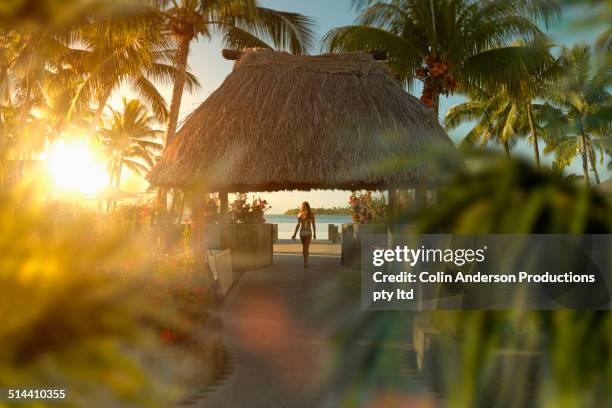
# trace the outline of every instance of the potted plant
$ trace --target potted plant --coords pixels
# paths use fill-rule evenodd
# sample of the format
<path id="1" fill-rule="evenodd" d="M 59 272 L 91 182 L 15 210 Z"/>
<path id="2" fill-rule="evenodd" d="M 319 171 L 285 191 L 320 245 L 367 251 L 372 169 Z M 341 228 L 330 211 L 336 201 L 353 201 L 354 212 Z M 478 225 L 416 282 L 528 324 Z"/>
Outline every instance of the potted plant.
<path id="1" fill-rule="evenodd" d="M 229 207 L 227 223 L 219 223 L 219 215 L 208 218 L 218 223 L 207 223 L 204 231 L 206 248 L 220 250 L 231 249 L 232 267 L 234 271 L 238 270 L 255 269 L 272 264 L 273 238 L 272 225 L 265 223 L 264 213 L 271 208 L 267 201 L 255 196 L 249 200 L 247 194 L 238 194 Z M 216 206 L 210 205 L 211 209 Z"/>
<path id="2" fill-rule="evenodd" d="M 354 223 L 342 224 L 342 252 L 341 263 L 346 266 L 356 269 L 361 268 L 361 238 L 363 234 L 386 234 L 388 229 L 387 222 L 387 206 L 386 201 L 383 195 L 376 196 L 370 191 L 365 192 L 352 192 L 349 201 L 352 219 Z"/>

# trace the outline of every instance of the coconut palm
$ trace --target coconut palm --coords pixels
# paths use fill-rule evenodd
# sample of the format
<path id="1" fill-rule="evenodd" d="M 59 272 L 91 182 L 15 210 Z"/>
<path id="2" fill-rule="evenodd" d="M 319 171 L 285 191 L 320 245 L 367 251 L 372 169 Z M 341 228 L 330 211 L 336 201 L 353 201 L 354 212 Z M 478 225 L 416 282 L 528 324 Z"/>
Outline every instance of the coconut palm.
<path id="1" fill-rule="evenodd" d="M 521 64 L 517 69 L 517 73 L 522 73 L 518 79 L 507 82 L 501 79 L 495 87 L 488 92 L 478 88 L 469 90 L 470 101 L 453 107 L 447 112 L 445 121 L 448 129 L 452 129 L 467 121 L 478 120 L 477 124 L 470 132 L 465 140 L 472 143 L 480 140 L 484 145 L 489 139 L 493 139 L 503 145 L 507 155 L 510 156 L 509 145 L 517 139 L 529 135 L 532 143 L 536 167 L 540 168 L 540 157 L 538 141 L 539 124 L 536 115 L 542 104 L 536 103 L 536 99 L 542 97 L 547 85 L 553 82 L 559 75 L 559 67 L 549 51 L 551 45 L 546 40 L 526 45 L 532 50 L 529 64 Z"/>
<path id="2" fill-rule="evenodd" d="M 522 108 L 512 101 L 504 88 L 500 88 L 498 92 L 493 94 L 480 90 L 472 90 L 469 101 L 454 106 L 447 111 L 444 121 L 447 130 L 452 130 L 463 124 L 477 121 L 464 138 L 461 144 L 468 147 L 479 143 L 483 148 L 490 140 L 502 145 L 507 156 L 511 158 L 511 148 L 517 140 L 523 137 L 527 132 L 525 116 Z"/>
<path id="3" fill-rule="evenodd" d="M 155 155 L 161 151 L 162 144 L 160 143 L 161 131 L 154 129 L 155 118 L 150 114 L 142 103 L 135 99 L 131 100 L 123 99 L 123 112 L 113 110 L 109 125 L 100 131 L 101 139 L 109 159 L 108 166 L 112 184 L 119 188 L 120 186 L 123 168 L 126 167 L 139 175 L 149 171 L 150 167 L 154 164 Z"/>
<path id="4" fill-rule="evenodd" d="M 168 107 L 163 97 L 157 89 L 156 84 L 170 85 L 176 74 L 176 69 L 172 61 L 176 49 L 164 31 L 159 29 L 162 22 L 161 17 L 149 9 L 140 10 L 134 15 L 130 14 L 126 16 L 118 15 L 94 19 L 90 23 L 80 26 L 75 35 L 78 47 L 73 47 L 64 60 L 73 70 L 65 70 L 66 75 L 62 82 L 73 84 L 77 90 L 73 104 L 83 100 L 95 100 L 97 105 L 92 126 L 97 125 L 112 93 L 122 85 L 126 85 L 144 102 L 160 122 L 166 122 L 168 115 Z M 183 85 L 192 90 L 200 84 L 192 74 L 185 72 Z M 68 115 L 73 112 L 70 108 Z"/>
<path id="5" fill-rule="evenodd" d="M 273 46 L 296 53 L 304 53 L 310 49 L 314 41 L 313 23 L 310 19 L 299 14 L 273 10 L 259 6 L 256 0 L 174 0 L 170 1 L 159 1 L 159 7 L 166 19 L 168 28 L 179 43 L 174 62 L 177 68 L 170 107 L 166 142 L 174 137 L 177 126 L 181 100 L 185 81 L 189 49 L 191 42 L 201 36 L 209 40 L 215 31 L 221 33 L 226 44 L 239 48 L 251 46 L 268 47 L 268 40 Z"/>
<path id="6" fill-rule="evenodd" d="M 507 82 L 521 79 L 520 65 L 532 57 L 531 48 L 511 42 L 518 39 L 528 42 L 544 36 L 531 16 L 546 23 L 559 9 L 553 0 L 501 0 L 491 1 L 469 0 L 391 0 L 387 1 L 353 0 L 355 6 L 366 6 L 359 16 L 357 25 L 336 28 L 327 33 L 324 39 L 325 45 L 330 51 L 355 51 L 382 48 L 387 51 L 390 65 L 400 79 L 410 88 L 416 78 L 423 82 L 422 101 L 438 113 L 440 95 L 456 92 L 464 92 L 472 87 L 492 88 L 502 79 Z"/>
<path id="7" fill-rule="evenodd" d="M 608 90 L 612 83 L 612 62 L 608 57 L 598 66 L 593 66 L 591 48 L 584 43 L 570 48 L 562 47 L 559 59 L 562 75 L 558 82 L 549 86 L 548 90 L 549 96 L 544 117 L 546 121 L 545 125 L 547 146 L 548 150 L 558 152 L 567 161 L 579 152 L 582 160 L 583 174 L 585 181 L 589 184 L 589 164 L 594 173 L 596 182 L 600 183 L 596 167 L 596 152 L 608 151 L 611 139 L 609 131 L 612 124 L 612 96 Z"/>

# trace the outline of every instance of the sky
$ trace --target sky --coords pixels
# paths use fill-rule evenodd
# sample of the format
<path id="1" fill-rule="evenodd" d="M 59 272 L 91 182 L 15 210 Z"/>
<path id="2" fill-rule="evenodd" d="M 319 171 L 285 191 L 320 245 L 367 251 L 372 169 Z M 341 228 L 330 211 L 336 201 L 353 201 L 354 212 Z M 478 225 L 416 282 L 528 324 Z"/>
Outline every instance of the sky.
<path id="1" fill-rule="evenodd" d="M 192 45 L 189 60 L 190 71 L 200 79 L 201 89 L 191 94 L 185 92 L 181 105 L 181 118 L 183 118 L 195 109 L 213 92 L 218 88 L 232 69 L 234 61 L 226 61 L 221 55 L 223 44 L 218 37 L 210 41 L 202 39 Z M 286 11 L 297 12 L 311 17 L 316 21 L 319 41 L 313 53 L 320 53 L 320 38 L 332 28 L 353 24 L 358 12 L 352 9 L 350 0 L 259 0 L 262 6 Z M 259 193 L 261 197 L 267 199 L 272 205 L 271 213 L 282 213 L 287 209 L 296 207 L 303 201 L 309 201 L 312 207 L 346 206 L 350 192 L 344 191 L 318 191 L 302 192 L 289 192 Z M 596 8 L 573 7 L 564 9 L 561 21 L 551 28 L 545 30 L 556 43 L 569 45 L 582 41 L 591 43 L 601 30 L 596 27 L 581 27 L 578 31 L 572 22 L 573 17 L 597 12 Z M 440 113 L 441 119 L 450 107 L 465 100 L 459 96 L 451 96 L 447 98 L 441 98 Z M 460 141 L 470 128 L 465 126 L 452 131 L 449 135 L 455 142 Z M 515 147 L 517 154 L 530 155 L 531 147 L 524 141 Z M 612 175 L 602 165 L 599 169 L 602 182 Z M 581 165 L 576 161 L 568 170 L 581 174 Z M 171 89 L 162 87 L 161 91 L 169 102 L 171 94 Z M 112 105 L 120 106 L 121 94 L 113 97 Z M 142 188 L 142 182 L 131 181 L 131 189 Z M 416 88 L 411 92 L 419 98 L 421 89 Z M 552 162 L 552 157 L 543 157 L 543 163 Z M 542 145 L 540 151 L 544 150 Z"/>

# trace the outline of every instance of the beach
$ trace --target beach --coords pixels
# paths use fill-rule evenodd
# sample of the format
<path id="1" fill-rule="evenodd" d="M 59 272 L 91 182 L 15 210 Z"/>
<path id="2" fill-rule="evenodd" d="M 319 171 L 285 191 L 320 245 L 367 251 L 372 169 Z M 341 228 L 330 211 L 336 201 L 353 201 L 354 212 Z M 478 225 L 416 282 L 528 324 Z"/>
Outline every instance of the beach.
<path id="1" fill-rule="evenodd" d="M 278 224 L 278 239 L 290 239 L 294 232 L 297 222 L 297 215 L 271 214 L 266 214 L 265 217 L 266 223 Z M 338 226 L 339 232 L 341 229 L 341 225 L 344 223 L 351 223 L 352 221 L 351 216 L 335 215 L 315 215 L 316 223 L 317 239 L 322 240 L 328 240 L 328 224 L 333 224 Z"/>

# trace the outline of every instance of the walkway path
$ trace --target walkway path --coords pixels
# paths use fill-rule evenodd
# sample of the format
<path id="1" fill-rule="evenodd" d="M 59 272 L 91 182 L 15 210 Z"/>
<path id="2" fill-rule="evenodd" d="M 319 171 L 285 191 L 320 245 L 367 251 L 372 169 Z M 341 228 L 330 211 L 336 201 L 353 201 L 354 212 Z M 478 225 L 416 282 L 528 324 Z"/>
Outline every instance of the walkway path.
<path id="1" fill-rule="evenodd" d="M 350 406 L 398 407 L 405 406 L 431 407 L 436 405 L 434 397 L 423 385 L 416 374 L 413 353 L 407 342 L 409 323 L 404 316 L 393 312 L 366 313 L 361 311 L 359 305 L 359 272 L 340 267 L 339 256 L 313 255 L 309 269 L 303 269 L 300 254 L 275 254 L 274 266 L 260 270 L 246 272 L 225 299 L 222 311 L 225 328 L 225 339 L 233 361 L 233 371 L 218 387 L 186 403 L 190 406 L 213 408 L 258 407 L 335 407 L 348 402 Z M 380 340 L 381 329 L 396 333 Z"/>

